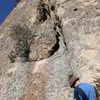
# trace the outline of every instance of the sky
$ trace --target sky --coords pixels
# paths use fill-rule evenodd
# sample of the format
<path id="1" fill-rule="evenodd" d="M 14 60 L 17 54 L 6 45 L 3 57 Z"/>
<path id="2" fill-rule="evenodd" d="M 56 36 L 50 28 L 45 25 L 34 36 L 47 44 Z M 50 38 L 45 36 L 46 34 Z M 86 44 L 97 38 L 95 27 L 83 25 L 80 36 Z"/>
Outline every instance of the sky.
<path id="1" fill-rule="evenodd" d="M 0 25 L 1 25 L 8 15 L 13 9 L 16 5 L 16 0 L 0 0 Z"/>

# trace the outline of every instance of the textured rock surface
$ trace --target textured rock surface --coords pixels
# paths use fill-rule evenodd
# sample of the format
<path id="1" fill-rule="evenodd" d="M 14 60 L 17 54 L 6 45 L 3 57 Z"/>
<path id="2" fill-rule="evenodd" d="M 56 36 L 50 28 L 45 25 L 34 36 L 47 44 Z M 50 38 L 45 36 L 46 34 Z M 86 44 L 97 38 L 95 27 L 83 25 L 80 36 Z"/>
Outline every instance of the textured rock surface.
<path id="1" fill-rule="evenodd" d="M 100 50 L 100 22 L 99 24 L 100 16 L 100 0 L 44 0 L 46 10 L 42 13 L 41 2 L 38 0 L 21 0 L 11 14 L 8 17 L 4 23 L 0 27 L 0 59 L 1 57 L 0 64 L 0 100 L 72 100 L 72 91 L 69 86 L 68 80 L 68 76 L 73 72 L 81 77 L 81 80 L 85 82 L 93 82 L 94 78 L 100 75 L 99 73 L 100 71 L 100 56 L 99 58 Z"/>
<path id="2" fill-rule="evenodd" d="M 61 16 L 62 20 L 64 33 L 65 39 L 67 44 L 70 57 L 69 59 L 70 59 L 71 64 L 76 71 L 77 72 L 81 73 L 82 78 L 84 81 L 91 82 L 97 73 L 98 76 L 99 72 L 98 72 L 100 68 L 99 65 L 99 53 L 100 45 L 99 40 L 100 40 L 99 36 L 100 32 L 99 27 L 100 13 L 100 4 L 99 6 L 100 1 L 98 0 L 85 0 L 76 2 L 73 0 L 70 1 L 66 2 L 68 3 L 65 3 L 70 5 L 68 7 L 64 6 L 63 6 L 64 4 L 62 4 L 63 8 L 64 8 L 66 9 L 64 14 Z M 60 5 L 59 9 L 61 9 L 62 8 Z M 59 10 L 58 11 L 59 13 Z M 83 72 L 85 73 L 82 73 Z"/>

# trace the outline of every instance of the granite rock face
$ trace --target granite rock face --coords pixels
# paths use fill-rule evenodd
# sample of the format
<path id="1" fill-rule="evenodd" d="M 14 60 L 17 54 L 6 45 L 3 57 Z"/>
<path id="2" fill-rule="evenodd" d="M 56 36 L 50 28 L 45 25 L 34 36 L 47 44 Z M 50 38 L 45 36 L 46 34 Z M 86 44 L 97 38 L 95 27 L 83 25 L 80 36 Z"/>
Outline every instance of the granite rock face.
<path id="1" fill-rule="evenodd" d="M 79 75 L 82 81 L 86 82 L 90 82 L 94 84 L 93 82 L 95 78 L 99 76 L 100 66 L 99 68 L 100 61 L 99 57 L 100 51 L 100 22 L 99 24 L 100 16 L 100 1 L 98 0 L 40 0 L 21 0 L 16 7 L 0 27 L 0 59 L 1 57 L 0 64 L 0 100 L 73 100 L 73 96 L 71 88 L 69 87 L 68 76 L 73 73 Z"/>
<path id="2" fill-rule="evenodd" d="M 71 0 L 66 2 L 66 5 L 68 4 L 68 6 L 66 6 L 63 4 L 59 7 L 58 13 L 59 15 L 59 10 L 64 9 L 66 9 L 62 16 L 60 14 L 61 19 L 62 19 L 64 35 L 66 42 L 66 43 L 68 47 L 69 57 L 72 67 L 73 65 L 74 72 L 76 69 L 76 74 L 77 72 L 82 76 L 82 80 L 89 82 L 93 81 L 93 77 L 95 77 L 99 75 L 99 55 L 100 44 L 99 41 L 100 38 L 99 37 L 100 30 L 99 28 L 100 12 L 99 14 L 100 8 L 100 1 L 98 0 L 80 0 L 82 1 L 77 0 L 77 2 L 73 0 Z"/>

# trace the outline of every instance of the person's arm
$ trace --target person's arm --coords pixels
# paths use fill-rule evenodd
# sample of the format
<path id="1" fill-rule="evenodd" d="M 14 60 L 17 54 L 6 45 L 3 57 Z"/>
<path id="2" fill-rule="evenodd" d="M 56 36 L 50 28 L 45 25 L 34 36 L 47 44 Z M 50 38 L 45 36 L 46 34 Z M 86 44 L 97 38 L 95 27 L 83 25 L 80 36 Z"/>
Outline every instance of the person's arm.
<path id="1" fill-rule="evenodd" d="M 83 90 L 79 87 L 77 87 L 74 92 L 74 98 L 77 100 L 89 100 L 87 96 Z"/>
<path id="2" fill-rule="evenodd" d="M 81 100 L 79 97 L 77 90 L 74 90 L 74 99 L 79 100 Z"/>

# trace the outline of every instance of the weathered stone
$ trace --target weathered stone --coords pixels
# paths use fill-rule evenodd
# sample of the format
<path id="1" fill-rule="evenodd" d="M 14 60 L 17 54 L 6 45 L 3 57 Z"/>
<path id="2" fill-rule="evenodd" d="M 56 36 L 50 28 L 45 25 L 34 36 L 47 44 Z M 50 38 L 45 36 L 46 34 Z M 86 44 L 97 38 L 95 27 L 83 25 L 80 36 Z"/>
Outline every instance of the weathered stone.
<path id="1" fill-rule="evenodd" d="M 45 20 L 41 20 L 41 14 L 39 8 L 40 0 L 21 0 L 13 11 L 8 17 L 5 21 L 0 27 L 0 84 L 0 100 L 73 100 L 73 93 L 69 85 L 68 80 L 68 76 L 74 72 L 80 76 L 82 81 L 87 82 L 93 82 L 94 80 L 98 80 L 99 83 L 99 79 L 94 79 L 96 76 L 100 76 L 99 71 L 100 73 L 100 67 L 99 69 L 100 61 L 100 56 L 99 58 L 100 50 L 100 34 L 99 36 L 100 30 L 100 1 L 98 0 L 43 0 L 46 6 L 50 12 L 48 13 L 45 12 L 43 16 L 47 16 Z M 14 38 L 11 36 L 12 32 L 12 27 L 17 25 L 22 26 L 24 25 L 28 27 L 26 28 L 21 27 L 21 31 L 18 31 L 17 38 Z M 12 64 L 11 57 L 9 60 L 9 56 L 13 50 L 15 58 Z M 27 46 L 29 50 L 28 56 L 22 56 L 22 54 L 26 54 L 25 51 Z M 13 32 L 14 37 L 16 33 L 17 32 Z M 28 60 L 24 59 L 28 57 Z"/>
<path id="2" fill-rule="evenodd" d="M 100 6 L 99 4 L 99 0 L 91 0 L 93 1 L 87 0 L 89 1 L 86 0 L 82 1 L 81 1 L 70 3 L 70 5 L 66 7 L 65 4 L 61 4 L 61 6 L 59 6 L 59 10 L 63 6 L 64 9 L 65 7 L 65 13 L 60 17 L 62 18 L 63 30 L 65 38 L 68 48 L 69 54 L 69 58 L 72 66 L 74 70 L 77 74 L 81 75 L 81 77 L 84 81 L 91 82 L 93 81 L 93 77 L 97 77 L 95 76 L 98 75 L 98 74 L 95 69 L 95 68 L 99 68 L 98 64 L 99 64 L 98 56 L 99 54 L 99 31 L 100 33 L 98 22 L 99 24 L 99 19 L 100 19 L 98 11 L 99 11 L 97 7 L 96 9 L 96 6 Z M 75 0 L 71 0 L 68 2 L 73 1 Z M 77 10 L 74 9 L 77 8 Z M 91 68 L 91 72 L 90 70 Z"/>
<path id="3" fill-rule="evenodd" d="M 56 39 L 56 32 L 54 30 L 54 26 L 53 22 L 47 21 L 38 27 L 40 28 L 38 30 L 37 29 L 35 34 L 36 36 L 31 44 L 30 49 L 31 53 L 30 51 L 30 59 L 33 60 L 39 60 L 50 57 L 51 55 L 50 56 L 50 51 L 54 45 L 55 45 L 57 40 Z"/>

